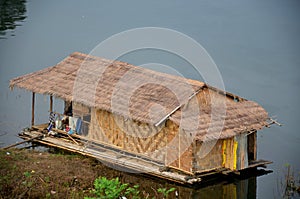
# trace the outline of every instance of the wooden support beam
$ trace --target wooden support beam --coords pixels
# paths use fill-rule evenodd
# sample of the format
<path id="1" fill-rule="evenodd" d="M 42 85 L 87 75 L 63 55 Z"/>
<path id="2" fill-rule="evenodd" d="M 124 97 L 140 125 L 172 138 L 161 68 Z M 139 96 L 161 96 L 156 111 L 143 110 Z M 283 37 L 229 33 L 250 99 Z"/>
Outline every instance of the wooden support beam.
<path id="1" fill-rule="evenodd" d="M 49 111 L 52 112 L 53 112 L 53 97 L 54 96 L 50 95 L 50 107 Z"/>
<path id="2" fill-rule="evenodd" d="M 34 111 L 35 105 L 35 92 L 33 92 L 32 95 L 32 114 L 31 125 L 34 126 L 34 121 L 35 109 Z"/>

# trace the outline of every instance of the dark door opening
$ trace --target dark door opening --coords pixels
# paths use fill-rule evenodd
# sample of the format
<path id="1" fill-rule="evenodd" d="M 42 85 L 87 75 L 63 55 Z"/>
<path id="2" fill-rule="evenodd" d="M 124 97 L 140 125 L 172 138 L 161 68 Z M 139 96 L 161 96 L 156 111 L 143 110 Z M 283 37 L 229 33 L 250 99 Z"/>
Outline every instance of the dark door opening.
<path id="1" fill-rule="evenodd" d="M 251 133 L 247 136 L 248 140 L 247 138 L 247 143 L 248 159 L 250 165 L 251 161 L 255 161 L 257 157 L 257 148 L 256 150 L 257 142 L 257 133 L 256 131 Z"/>

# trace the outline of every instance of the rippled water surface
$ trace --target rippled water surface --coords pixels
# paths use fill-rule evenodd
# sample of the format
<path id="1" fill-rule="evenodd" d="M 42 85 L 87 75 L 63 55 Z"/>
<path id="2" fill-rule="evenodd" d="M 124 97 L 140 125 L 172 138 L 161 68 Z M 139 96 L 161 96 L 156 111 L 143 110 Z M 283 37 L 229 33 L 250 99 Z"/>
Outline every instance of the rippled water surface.
<path id="1" fill-rule="evenodd" d="M 264 129 L 258 133 L 258 157 L 275 162 L 268 167 L 274 173 L 252 179 L 236 181 L 225 185 L 216 185 L 196 190 L 183 190 L 187 197 L 196 198 L 208 195 L 215 198 L 222 198 L 225 193 L 230 193 L 235 190 L 245 190 L 240 187 L 251 185 L 247 192 L 240 191 L 237 198 L 277 198 L 280 194 L 280 183 L 286 163 L 292 165 L 296 174 L 300 172 L 300 140 L 299 125 L 300 97 L 299 93 L 300 77 L 300 25 L 299 21 L 300 13 L 300 2 L 296 0 L 281 1 L 277 0 L 255 1 L 244 1 L 232 0 L 219 2 L 213 1 L 150 1 L 146 2 L 134 1 L 51 1 L 0 0 L 0 135 L 1 146 L 13 143 L 19 140 L 16 136 L 21 129 L 30 125 L 31 117 L 31 93 L 23 90 L 15 89 L 12 93 L 8 86 L 11 78 L 38 70 L 55 64 L 74 51 L 88 53 L 102 41 L 114 34 L 133 28 L 149 26 L 170 28 L 182 32 L 199 42 L 209 53 L 219 68 L 227 91 L 231 92 L 259 103 L 268 111 L 270 115 L 284 125 Z M 194 79 L 202 79 L 189 70 L 188 64 L 169 54 L 157 51 L 145 51 L 128 54 L 121 59 L 136 65 L 140 65 L 151 62 L 156 62 L 172 66 L 184 76 Z M 48 98 L 38 94 L 36 119 L 37 123 L 47 121 Z M 56 101 L 55 109 L 61 109 L 61 103 Z"/>

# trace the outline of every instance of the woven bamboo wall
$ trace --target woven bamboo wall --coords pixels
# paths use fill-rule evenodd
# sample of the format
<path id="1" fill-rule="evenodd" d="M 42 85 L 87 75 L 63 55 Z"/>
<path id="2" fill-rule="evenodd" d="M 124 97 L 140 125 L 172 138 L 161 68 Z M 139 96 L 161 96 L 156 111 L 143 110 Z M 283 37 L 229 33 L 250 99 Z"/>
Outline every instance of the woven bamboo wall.
<path id="1" fill-rule="evenodd" d="M 127 120 L 120 116 L 114 115 L 107 111 L 102 110 L 98 110 L 92 109 L 91 114 L 91 120 L 89 134 L 89 138 L 110 144 L 130 152 L 140 153 L 145 155 L 149 155 L 158 160 L 163 161 L 165 157 L 160 153 L 155 153 L 156 150 L 161 149 L 165 147 L 167 143 L 167 132 L 169 132 L 169 136 L 170 138 L 175 135 L 176 131 L 176 127 L 171 124 L 168 124 L 168 127 L 164 127 L 160 129 L 157 127 L 139 122 L 134 121 L 127 119 Z"/>
<path id="2" fill-rule="evenodd" d="M 204 171 L 212 169 L 221 168 L 222 166 L 222 148 L 223 142 L 222 140 L 218 140 L 213 147 L 209 153 L 205 156 L 201 158 L 201 150 L 205 150 L 201 141 L 196 143 L 195 154 L 195 166 L 194 170 L 200 172 L 200 171 Z M 209 144 L 213 144 L 215 143 L 211 143 Z"/>
<path id="3" fill-rule="evenodd" d="M 127 151 L 141 154 L 162 162 L 169 166 L 170 166 L 187 171 L 191 171 L 192 167 L 192 149 L 189 138 L 185 136 L 183 131 L 179 137 L 179 130 L 178 125 L 169 120 L 160 128 L 147 124 L 126 119 L 120 116 L 114 115 L 107 111 L 91 109 L 91 119 L 88 138 L 109 144 L 124 150 Z M 180 143 L 179 145 L 179 139 L 181 140 Z"/>
<path id="4" fill-rule="evenodd" d="M 193 144 L 193 138 L 189 136 L 186 132 L 180 129 L 178 132 L 178 127 L 176 133 L 177 131 L 175 138 L 174 136 L 172 137 L 168 136 L 168 143 L 166 160 L 166 164 L 172 167 L 174 167 L 184 171 L 192 172 L 193 164 L 192 165 L 193 157 L 193 147 L 192 142 Z"/>
<path id="5" fill-rule="evenodd" d="M 177 159 L 170 164 L 168 165 L 177 169 L 189 172 L 193 172 L 193 149 L 192 145 L 185 150 L 180 152 L 178 151 L 173 151 L 173 155 L 176 154 L 178 159 Z M 169 153 L 167 154 L 169 155 Z M 179 159 L 178 157 L 179 155 Z M 171 157 L 167 157 L 169 158 Z"/>

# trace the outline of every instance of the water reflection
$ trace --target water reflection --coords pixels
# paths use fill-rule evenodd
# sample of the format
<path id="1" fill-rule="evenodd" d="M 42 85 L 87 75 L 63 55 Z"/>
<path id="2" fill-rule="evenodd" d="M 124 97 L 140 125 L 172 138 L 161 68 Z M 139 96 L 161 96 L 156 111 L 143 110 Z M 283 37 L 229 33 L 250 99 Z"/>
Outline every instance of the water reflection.
<path id="1" fill-rule="evenodd" d="M 236 179 L 229 182 L 227 181 L 210 183 L 210 185 L 202 185 L 202 187 L 197 188 L 193 188 L 171 184 L 161 181 L 156 179 L 156 180 L 129 175 L 123 173 L 123 174 L 119 176 L 124 183 L 136 184 L 140 184 L 140 188 L 145 194 L 145 198 L 148 193 L 150 196 L 154 196 L 157 194 L 155 190 L 165 187 L 168 189 L 175 186 L 178 195 L 176 198 L 175 192 L 171 192 L 170 198 L 174 198 L 197 199 L 199 198 L 204 199 L 208 199 L 212 198 L 221 199 L 255 199 L 257 194 L 257 177 L 253 176 L 246 179 Z"/>
<path id="2" fill-rule="evenodd" d="M 255 199 L 256 197 L 257 177 L 251 177 L 251 178 L 240 180 L 235 181 L 230 183 L 220 184 L 210 186 L 194 191 L 191 198 L 201 198 L 206 199 L 210 198 L 231 199 Z"/>
<path id="3" fill-rule="evenodd" d="M 253 199 L 257 198 L 257 177 L 271 172 L 262 170 L 248 176 L 241 177 L 240 179 L 236 178 L 224 178 L 220 177 L 212 181 L 204 182 L 197 188 L 193 187 L 188 187 L 169 183 L 165 181 L 158 179 L 153 179 L 148 176 L 141 174 L 129 174 L 124 172 L 116 171 L 107 167 L 105 167 L 108 171 L 104 172 L 106 177 L 111 178 L 119 177 L 123 183 L 128 183 L 132 185 L 136 184 L 140 185 L 140 189 L 144 197 L 151 196 L 156 196 L 158 199 L 158 193 L 155 191 L 159 188 L 165 188 L 169 189 L 173 187 L 176 188 L 177 193 L 173 192 L 170 194 L 170 198 L 199 199 L 197 198 L 206 199 L 214 198 L 219 199 Z M 103 171 L 106 169 L 102 169 L 102 173 Z"/>
<path id="4" fill-rule="evenodd" d="M 11 33 L 11 36 L 14 36 L 13 31 L 16 27 L 21 25 L 20 21 L 21 22 L 26 19 L 25 12 L 26 14 L 26 0 L 0 0 L 0 39 L 2 39 L 7 38 L 4 36 L 8 33 L 9 29 Z"/>

